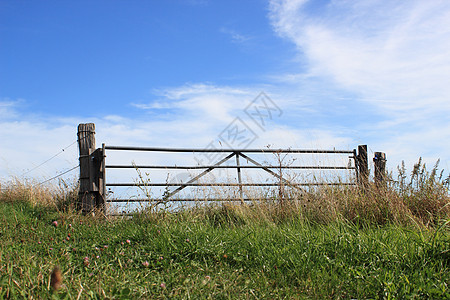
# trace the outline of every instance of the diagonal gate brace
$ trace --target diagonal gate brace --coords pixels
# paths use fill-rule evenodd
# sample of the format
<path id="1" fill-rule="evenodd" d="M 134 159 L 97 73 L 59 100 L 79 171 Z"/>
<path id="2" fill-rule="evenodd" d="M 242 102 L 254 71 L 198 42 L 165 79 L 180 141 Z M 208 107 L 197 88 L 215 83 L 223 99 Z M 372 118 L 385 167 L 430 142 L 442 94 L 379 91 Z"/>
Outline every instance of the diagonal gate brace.
<path id="1" fill-rule="evenodd" d="M 165 198 L 167 199 L 174 195 L 186 187 L 187 187 L 187 185 L 196 181 L 200 178 L 207 174 L 216 168 L 212 167 L 211 167 L 209 168 L 193 178 L 184 184 L 182 184 L 176 189 L 168 194 Z M 215 164 L 214 166 L 218 166 L 220 165 L 234 156 L 235 156 L 235 153 L 233 152 Z"/>

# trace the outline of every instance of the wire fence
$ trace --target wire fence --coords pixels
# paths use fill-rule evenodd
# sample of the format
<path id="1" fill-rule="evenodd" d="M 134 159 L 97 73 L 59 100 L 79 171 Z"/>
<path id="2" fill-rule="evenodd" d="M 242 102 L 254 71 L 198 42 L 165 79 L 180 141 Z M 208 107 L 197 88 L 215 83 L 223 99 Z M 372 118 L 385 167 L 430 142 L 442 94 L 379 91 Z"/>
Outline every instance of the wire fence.
<path id="1" fill-rule="evenodd" d="M 51 161 L 63 153 L 68 149 L 78 142 L 78 140 L 76 140 L 70 144 L 48 159 L 31 169 L 25 172 L 18 177 L 22 177 L 43 166 Z"/>
<path id="2" fill-rule="evenodd" d="M 80 139 L 77 139 L 53 155 L 49 158 L 45 160 L 41 163 L 30 169 L 22 173 L 18 178 L 22 178 L 27 175 L 39 169 L 48 164 L 58 157 L 59 156 L 64 153 L 67 153 L 67 150 L 74 146 L 76 144 L 80 142 Z M 39 186 L 59 178 L 79 168 L 80 164 L 77 164 L 77 165 L 67 169 L 50 178 L 44 180 L 36 184 Z M 3 191 L 7 190 L 8 188 L 0 185 L 0 190 Z"/>

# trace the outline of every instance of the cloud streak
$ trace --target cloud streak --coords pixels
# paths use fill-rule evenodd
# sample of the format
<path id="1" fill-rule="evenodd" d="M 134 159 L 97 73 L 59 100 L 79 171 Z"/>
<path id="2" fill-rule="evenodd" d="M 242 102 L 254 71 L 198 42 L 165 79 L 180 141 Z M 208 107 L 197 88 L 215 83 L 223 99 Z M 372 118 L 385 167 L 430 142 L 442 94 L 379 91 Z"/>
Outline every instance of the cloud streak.
<path id="1" fill-rule="evenodd" d="M 434 151 L 424 151 L 435 157 L 444 155 L 448 165 L 449 156 L 445 156 L 450 142 L 442 142 L 442 139 L 450 140 L 448 131 L 440 130 L 440 136 L 435 134 L 436 128 L 448 129 L 448 116 L 450 109 L 448 76 L 450 72 L 450 3 L 443 1 L 408 1 L 404 2 L 392 1 L 330 1 L 320 7 L 313 1 L 270 1 L 270 19 L 276 33 L 294 43 L 298 50 L 299 59 L 308 67 L 298 72 L 301 76 L 289 75 L 285 80 L 301 82 L 305 78 L 321 78 L 324 85 L 331 84 L 340 89 L 342 93 L 352 93 L 357 101 L 369 104 L 384 117 L 382 121 L 368 118 L 366 126 L 376 144 L 393 150 L 396 160 L 402 152 L 408 156 L 420 156 L 425 148 L 423 144 L 424 140 L 435 145 Z M 384 136 L 384 141 L 377 140 L 376 135 Z"/>
<path id="2" fill-rule="evenodd" d="M 405 110 L 404 104 L 408 104 L 407 109 L 422 108 L 431 104 L 442 104 L 449 108 L 448 101 L 444 101 L 450 89 L 446 79 L 441 76 L 450 72 L 450 58 L 447 54 L 450 50 L 450 4 L 443 2 L 433 2 L 415 1 L 401 2 L 370 1 L 363 5 L 359 2 L 343 1 L 333 1 L 324 8 L 324 13 L 312 17 L 301 10 L 308 1 L 286 1 L 282 3 L 277 1 L 272 4 L 272 21 L 276 31 L 294 42 L 309 60 L 311 75 L 330 76 L 344 87 L 357 90 L 366 96 L 366 100 L 393 110 Z"/>
<path id="3" fill-rule="evenodd" d="M 220 30 L 221 33 L 228 35 L 231 39 L 233 43 L 242 44 L 247 42 L 252 39 L 251 38 L 250 36 L 247 36 L 237 32 L 237 31 L 226 27 L 222 27 Z"/>
<path id="4" fill-rule="evenodd" d="M 162 90 L 157 90 L 154 92 L 159 98 L 147 103 L 134 103 L 133 106 L 146 110 L 165 110 L 173 118 L 178 119 L 180 113 L 185 116 L 195 116 L 202 119 L 207 120 L 212 124 L 219 122 L 228 122 L 232 120 L 233 116 L 233 112 L 239 110 L 243 103 L 256 95 L 256 91 L 248 88 L 240 88 L 214 85 L 201 83 L 203 84 L 187 84 L 181 87 L 169 88 Z"/>

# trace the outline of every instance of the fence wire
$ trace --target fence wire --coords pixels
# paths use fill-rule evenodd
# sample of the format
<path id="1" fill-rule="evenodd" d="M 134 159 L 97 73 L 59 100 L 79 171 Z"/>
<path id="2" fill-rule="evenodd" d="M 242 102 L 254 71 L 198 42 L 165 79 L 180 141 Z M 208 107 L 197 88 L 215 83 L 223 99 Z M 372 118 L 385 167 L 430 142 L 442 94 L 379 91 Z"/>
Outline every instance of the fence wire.
<path id="1" fill-rule="evenodd" d="M 68 149 L 80 141 L 81 141 L 81 139 L 77 139 L 74 141 L 69 145 L 65 147 L 57 153 L 48 159 L 31 169 L 25 172 L 21 175 L 18 177 L 22 177 L 41 167 L 51 161 L 55 158 L 63 153 Z M 48 179 L 48 181 L 49 181 L 65 174 L 65 173 L 63 173 L 57 176 L 58 177 Z M 78 167 L 79 167 L 79 165 L 75 167 L 74 167 L 67 171 L 66 172 L 66 173 Z M 88 138 L 88 136 L 87 136 L 82 139 L 84 139 Z M 43 182 L 38 184 L 40 184 L 47 182 L 46 181 Z"/>
<path id="2" fill-rule="evenodd" d="M 64 148 L 60 151 L 51 157 L 35 167 L 23 173 L 20 177 L 22 177 L 28 174 L 44 165 L 52 160 L 58 156 L 63 153 L 72 146 L 79 141 L 77 140 L 71 143 L 71 144 Z"/>
<path id="3" fill-rule="evenodd" d="M 58 178 L 78 168 L 79 168 L 80 165 L 78 165 L 61 173 L 51 178 L 46 180 L 39 183 L 37 184 L 40 185 L 41 185 L 45 183 Z"/>

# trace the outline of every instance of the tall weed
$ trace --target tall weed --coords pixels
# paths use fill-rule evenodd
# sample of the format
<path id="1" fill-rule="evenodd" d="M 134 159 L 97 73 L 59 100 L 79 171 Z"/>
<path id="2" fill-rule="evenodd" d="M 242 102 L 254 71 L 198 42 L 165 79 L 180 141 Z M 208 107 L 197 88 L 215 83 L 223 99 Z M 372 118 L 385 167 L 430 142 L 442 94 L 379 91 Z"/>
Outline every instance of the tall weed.
<path id="1" fill-rule="evenodd" d="M 17 178 L 13 178 L 8 182 L 0 184 L 0 202 L 15 202 L 19 201 L 26 202 L 34 206 L 38 205 L 43 206 L 49 206 L 65 212 L 75 209 L 78 198 L 78 193 L 79 185 L 78 180 L 73 180 L 71 181 L 60 179 L 57 184 L 49 185 L 43 185 L 30 180 L 21 180 Z"/>

